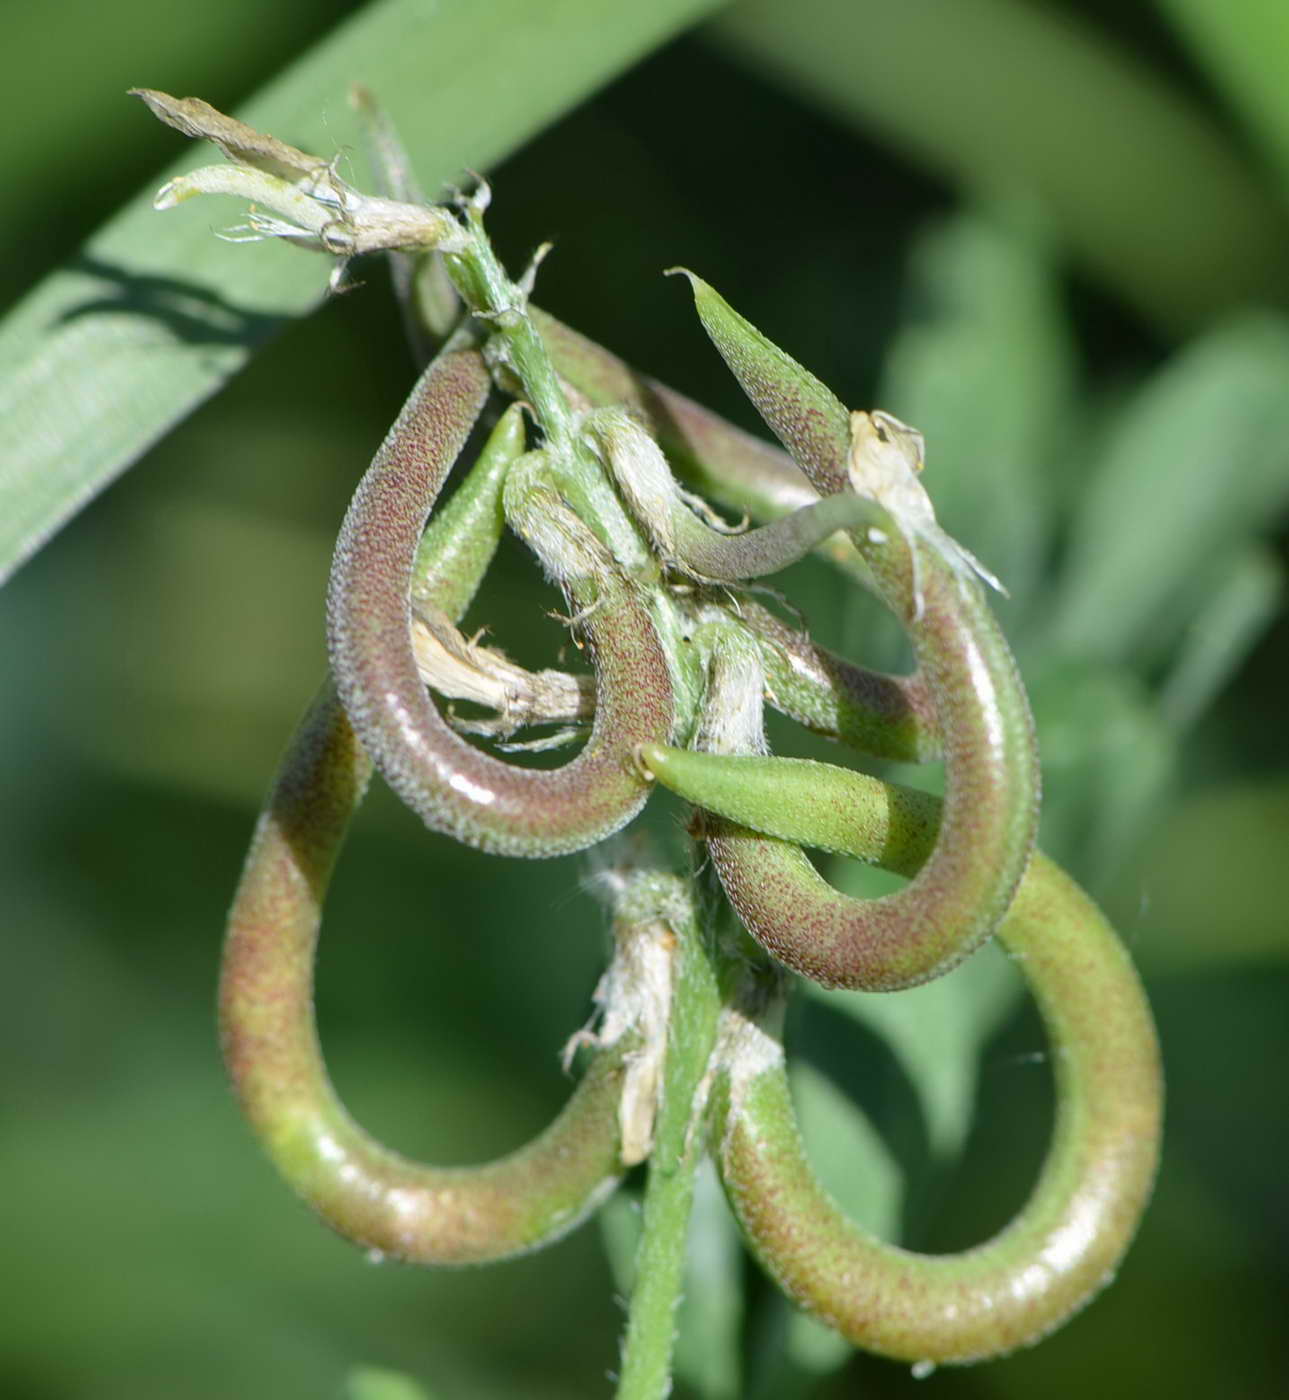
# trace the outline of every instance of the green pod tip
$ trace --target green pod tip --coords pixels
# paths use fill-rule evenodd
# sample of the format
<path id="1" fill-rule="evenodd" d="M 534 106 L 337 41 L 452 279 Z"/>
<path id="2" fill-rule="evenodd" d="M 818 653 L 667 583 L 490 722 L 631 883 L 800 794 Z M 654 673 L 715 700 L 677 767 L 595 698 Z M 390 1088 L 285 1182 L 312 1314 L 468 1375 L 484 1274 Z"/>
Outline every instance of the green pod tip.
<path id="1" fill-rule="evenodd" d="M 688 277 L 697 309 L 705 330 L 759 413 L 821 494 L 832 494 L 845 487 L 850 443 L 849 414 L 839 399 L 818 379 L 742 317 L 707 283 L 685 268 L 669 268 L 667 275 L 680 274 Z"/>

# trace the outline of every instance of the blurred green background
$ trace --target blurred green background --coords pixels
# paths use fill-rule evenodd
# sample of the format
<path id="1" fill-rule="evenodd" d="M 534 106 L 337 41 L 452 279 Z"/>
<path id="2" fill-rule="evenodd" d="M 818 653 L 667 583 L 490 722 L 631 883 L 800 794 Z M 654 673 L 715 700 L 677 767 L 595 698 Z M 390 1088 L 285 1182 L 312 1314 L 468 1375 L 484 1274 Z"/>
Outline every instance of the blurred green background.
<path id="1" fill-rule="evenodd" d="M 917 1385 L 948 1396 L 1282 1395 L 1289 1218 L 1282 1067 L 1289 1056 L 1289 740 L 1283 576 L 1289 484 L 1289 12 L 1264 3 L 761 3 L 662 47 L 493 169 L 492 234 L 512 268 L 550 237 L 538 295 L 557 315 L 749 427 L 753 420 L 663 267 L 688 264 L 852 403 L 884 405 L 928 432 L 928 483 L 945 523 L 1012 586 L 1000 609 L 1031 683 L 1045 757 L 1045 842 L 1107 902 L 1151 986 L 1169 1073 L 1169 1131 L 1158 1194 L 1114 1288 L 1064 1330 L 1014 1359 L 926 1379 L 797 1333 L 749 1264 L 745 1382 L 688 1354 L 678 1395 L 900 1395 Z M 3 912 L 0 1395 L 21 1399 L 342 1395 L 355 1365 L 403 1370 L 443 1397 L 589 1397 L 608 1393 L 622 1311 L 596 1226 L 533 1259 L 443 1274 L 372 1266 L 289 1199 L 238 1119 L 218 1063 L 212 1008 L 221 923 L 261 793 L 323 666 L 322 601 L 332 539 L 352 488 L 413 376 L 382 267 L 370 265 L 356 289 L 291 327 L 19 572 L 0 595 Z M 514 1147 L 546 1122 L 566 1091 L 556 1052 L 584 1016 L 603 956 L 603 915 L 580 889 L 586 861 L 497 862 L 428 835 L 382 789 L 363 812 L 333 887 L 319 977 L 322 1036 L 337 1085 L 362 1122 L 398 1149 L 465 1163 Z M 176 13 L 152 0 L 9 12 L 0 296 L 13 303 L 176 155 L 178 141 L 121 94 L 138 82 L 234 107 L 353 8 L 330 0 Z M 1045 1140 L 1051 1098 L 1037 1023 L 978 971 L 902 1021 L 813 1001 L 797 1017 L 801 1050 L 858 1096 L 885 1144 L 880 1210 L 926 1247 L 961 1247 L 1001 1224 L 1022 1198 Z M 784 584 L 822 638 L 881 665 L 899 652 L 877 612 L 813 563 Z M 510 549 L 475 613 L 521 661 L 548 664 L 559 632 L 533 626 L 535 571 Z M 681 813 L 658 799 L 650 819 L 665 846 Z M 576 4 L 532 2 L 554 27 L 576 24 Z M 937 1076 L 926 1046 L 966 1064 Z M 785 750 L 827 753 L 776 727 Z M 245 259 L 306 256 L 252 247 Z"/>

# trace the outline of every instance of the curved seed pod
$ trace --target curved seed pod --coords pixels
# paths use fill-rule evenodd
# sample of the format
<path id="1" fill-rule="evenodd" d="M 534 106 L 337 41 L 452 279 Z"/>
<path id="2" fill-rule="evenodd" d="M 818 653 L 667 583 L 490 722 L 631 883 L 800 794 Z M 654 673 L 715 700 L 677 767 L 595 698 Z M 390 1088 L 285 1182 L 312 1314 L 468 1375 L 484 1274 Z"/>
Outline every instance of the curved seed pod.
<path id="1" fill-rule="evenodd" d="M 709 849 L 724 890 L 748 931 L 782 964 L 824 986 L 870 991 L 895 991 L 927 981 L 951 969 L 995 929 L 1009 902 L 984 898 L 995 893 L 992 869 L 943 860 L 943 835 L 932 858 L 904 890 L 870 901 L 840 894 L 820 876 L 797 844 L 717 817 L 705 824 Z M 785 824 L 792 830 L 792 794 L 757 789 L 754 804 L 738 800 L 752 768 L 716 766 L 720 757 L 647 744 L 639 754 L 651 777 L 695 804 L 714 812 L 778 805 Z M 765 774 L 781 774 L 781 765 L 809 761 L 762 758 Z M 831 772 L 827 765 L 811 764 L 814 773 Z M 772 825 L 768 816 L 755 827 Z"/>
<path id="2" fill-rule="evenodd" d="M 858 901 L 839 894 L 815 874 L 803 854 L 787 846 L 762 853 L 755 838 L 715 836 L 710 849 L 726 893 L 748 930 L 789 967 L 826 985 L 887 991 L 925 981 L 947 970 L 991 934 L 1006 911 L 1028 862 L 1037 826 L 1039 776 L 1028 707 L 1011 655 L 975 587 L 965 589 L 928 557 L 924 614 L 916 628 L 921 674 L 933 698 L 945 754 L 947 796 L 936 852 L 906 889 L 875 901 Z M 670 781 L 649 752 L 645 762 L 662 782 Z M 800 902 L 803 883 L 813 890 L 808 906 Z"/>
<path id="3" fill-rule="evenodd" d="M 587 627 L 598 683 L 595 727 L 580 755 L 555 771 L 523 770 L 486 755 L 459 738 L 441 717 L 420 681 L 409 635 L 409 586 L 422 526 L 487 392 L 487 373 L 476 351 L 443 353 L 427 370 L 360 484 L 344 522 L 333 562 L 328 608 L 330 655 L 339 693 L 364 746 L 388 782 L 431 828 L 486 851 L 537 858 L 571 852 L 596 842 L 628 822 L 647 798 L 648 786 L 629 760 L 636 744 L 665 739 L 671 728 L 671 693 L 666 661 L 647 613 L 621 575 L 609 569 L 593 580 L 560 579 L 588 612 Z"/>
<path id="4" fill-rule="evenodd" d="M 975 586 L 963 588 L 936 557 L 927 556 L 924 615 L 910 630 L 918 638 L 919 672 L 931 693 L 944 746 L 947 796 L 935 854 L 905 889 L 876 901 L 856 901 L 840 894 L 814 873 L 804 855 L 789 846 L 758 854 L 756 841 L 742 837 L 716 838 L 711 851 L 728 897 L 751 933 L 790 967 L 827 985 L 885 991 L 916 984 L 946 971 L 992 933 L 1008 907 L 1029 860 L 1037 827 L 1039 776 L 1028 705 L 1010 653 Z M 803 907 L 797 891 L 809 871 L 814 897 Z"/>
<path id="5" fill-rule="evenodd" d="M 733 425 L 704 406 L 664 384 L 638 373 L 617 356 L 536 307 L 529 308 L 561 377 L 594 406 L 623 406 L 644 423 L 687 484 L 703 495 L 760 520 L 771 520 L 816 502 L 819 496 L 789 455 Z M 872 586 L 868 568 L 846 536 L 834 535 L 819 546 L 819 553 L 867 586 Z"/>
<path id="6" fill-rule="evenodd" d="M 605 1197 L 620 1174 L 619 1116 L 624 1078 L 638 1038 L 630 1028 L 597 1056 L 564 1110 L 546 1131 L 521 1150 L 482 1167 L 439 1169 L 416 1164 L 376 1143 L 349 1117 L 328 1080 L 316 1034 L 313 1012 L 313 964 L 322 906 L 331 869 L 370 773 L 370 766 L 329 684 L 314 703 L 291 744 L 255 835 L 230 917 L 220 990 L 220 1022 L 225 1059 L 244 1111 L 282 1174 L 329 1225 L 354 1242 L 392 1257 L 429 1264 L 466 1264 L 498 1259 L 538 1247 L 570 1230 Z"/>
<path id="7" fill-rule="evenodd" d="M 465 614 L 493 558 L 505 526 L 503 498 L 505 482 L 513 464 L 525 450 L 523 408 L 514 403 L 499 418 L 476 462 L 448 502 L 435 513 L 420 538 L 413 565 L 410 592 L 411 603 L 425 605 L 456 623 Z"/>
<path id="8" fill-rule="evenodd" d="M 887 1245 L 850 1222 L 816 1179 L 799 1138 L 778 1042 L 737 1013 L 730 1013 L 716 1131 L 720 1165 L 732 1207 L 761 1262 L 789 1295 L 860 1347 L 910 1361 L 963 1362 L 986 1358 L 1035 1341 L 1057 1326 L 1110 1281 L 1145 1208 L 1156 1172 L 1162 1119 L 1162 1076 L 1153 1023 L 1138 979 L 1126 952 L 1094 904 L 1056 865 L 1037 852 L 998 935 L 1018 963 L 1036 998 L 1049 1036 L 1058 1105 L 1051 1144 L 1035 1189 L 1018 1216 L 992 1240 L 959 1254 L 929 1257 Z M 760 803 L 787 805 L 793 816 L 774 828 L 910 875 L 933 849 L 940 804 L 933 797 L 819 765 L 768 772 L 754 759 L 704 757 L 704 764 L 742 768 L 744 789 L 759 789 Z"/>
<path id="9" fill-rule="evenodd" d="M 788 455 L 729 423 L 699 403 L 639 373 L 609 351 L 535 306 L 529 312 L 540 330 L 560 375 L 595 406 L 623 405 L 646 424 L 667 455 L 691 484 L 737 509 L 747 509 L 759 518 L 776 517 L 811 503 L 818 495 Z"/>
<path id="10" fill-rule="evenodd" d="M 753 858 L 758 842 L 718 838 L 711 848 L 727 894 L 750 931 L 789 966 L 828 985 L 889 990 L 923 981 L 946 970 L 989 935 L 1005 912 L 1027 864 L 1037 829 L 1040 776 L 1028 701 L 1009 648 L 974 578 L 969 556 L 936 526 L 929 502 L 917 482 L 922 447 L 920 435 L 884 413 L 849 415 L 822 385 L 733 311 L 706 283 L 689 275 L 699 313 L 711 338 L 765 418 L 819 488 L 866 493 L 889 510 L 894 528 L 857 531 L 851 536 L 873 573 L 879 593 L 904 624 L 913 647 L 918 673 L 932 699 L 944 749 L 947 797 L 937 852 L 908 888 L 884 900 L 862 903 L 847 899 L 816 878 L 807 918 L 796 899 L 809 867 L 803 856 L 785 849 Z"/>
<path id="11" fill-rule="evenodd" d="M 618 1002 L 595 1044 L 606 1046 L 555 1125 L 521 1152 L 483 1168 L 439 1170 L 414 1164 L 374 1142 L 347 1116 L 326 1076 L 312 1015 L 313 958 L 326 886 L 351 813 L 361 799 L 372 769 L 329 685 L 324 688 L 297 733 L 257 832 L 230 919 L 221 984 L 221 1025 L 226 1061 L 246 1113 L 290 1184 L 341 1234 L 380 1252 L 430 1263 L 482 1262 L 538 1246 L 572 1227 L 609 1189 L 624 1165 L 618 1143 L 626 1103 L 638 1046 L 637 1017 Z M 502 530 L 500 496 L 508 465 L 524 444 L 518 408 L 503 415 L 475 467 L 427 532 L 417 563 L 414 589 L 455 621 L 464 613 L 488 565 Z M 641 955 L 628 930 L 619 930 L 616 965 Z"/>
<path id="12" fill-rule="evenodd" d="M 1037 816 L 1037 775 L 1027 705 L 1009 653 L 995 629 L 983 626 L 978 634 L 958 632 L 964 611 L 986 611 L 977 588 L 961 589 L 944 568 L 927 567 L 925 609 L 917 629 L 923 640 L 924 673 L 945 739 L 948 793 L 934 853 L 906 888 L 877 900 L 858 900 L 839 893 L 822 879 L 799 848 L 716 823 L 708 831 L 710 852 L 727 896 L 751 934 L 786 966 L 824 985 L 867 990 L 897 990 L 941 975 L 992 933 L 1005 913 L 1029 859 Z M 744 699 L 765 684 L 721 665 L 718 653 L 712 675 L 707 711 L 724 720 L 707 746 L 717 752 L 756 753 L 763 749 L 759 707 L 749 711 Z M 724 811 L 715 789 L 719 768 L 705 755 L 646 745 L 640 755 L 652 776 L 698 805 Z M 787 798 L 777 793 L 765 802 L 786 812 Z M 761 828 L 755 816 L 738 819 Z M 776 773 L 788 760 L 772 760 Z"/>
<path id="13" fill-rule="evenodd" d="M 753 600 L 744 598 L 738 603 L 741 620 L 759 644 L 768 703 L 814 732 L 836 738 L 857 750 L 875 757 L 906 762 L 925 762 L 942 756 L 943 747 L 933 701 L 923 674 L 900 676 L 865 670 L 817 644 L 806 633 L 793 628 Z"/>
<path id="14" fill-rule="evenodd" d="M 788 567 L 840 530 L 895 528 L 887 512 L 875 501 L 849 490 L 817 500 L 764 526 L 742 533 L 724 533 L 703 522 L 683 501 L 658 443 L 624 411 L 606 410 L 589 418 L 586 425 L 635 514 L 664 558 L 698 578 L 714 581 L 734 581 L 763 577 Z"/>

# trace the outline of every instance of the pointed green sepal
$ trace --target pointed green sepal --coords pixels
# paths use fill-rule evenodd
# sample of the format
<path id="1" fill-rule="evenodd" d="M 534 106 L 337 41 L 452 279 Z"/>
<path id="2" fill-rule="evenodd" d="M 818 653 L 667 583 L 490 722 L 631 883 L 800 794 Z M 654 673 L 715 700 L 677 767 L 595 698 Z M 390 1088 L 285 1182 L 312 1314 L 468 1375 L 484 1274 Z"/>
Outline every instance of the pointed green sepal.
<path id="1" fill-rule="evenodd" d="M 839 399 L 822 383 L 742 317 L 706 282 L 684 268 L 675 268 L 668 271 L 688 277 L 697 309 L 706 331 L 762 417 L 821 494 L 831 494 L 845 487 L 850 443 L 849 414 Z"/>

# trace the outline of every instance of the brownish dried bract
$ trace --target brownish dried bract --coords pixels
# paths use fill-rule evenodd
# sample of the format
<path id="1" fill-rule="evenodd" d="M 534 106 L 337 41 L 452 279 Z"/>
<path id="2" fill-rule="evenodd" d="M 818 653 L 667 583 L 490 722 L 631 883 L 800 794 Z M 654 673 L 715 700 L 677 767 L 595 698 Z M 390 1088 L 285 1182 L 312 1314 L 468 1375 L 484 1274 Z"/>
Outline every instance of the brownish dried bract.
<path id="1" fill-rule="evenodd" d="M 139 96 L 160 120 L 191 138 L 208 140 L 216 144 L 229 161 L 255 168 L 285 180 L 295 181 L 325 169 L 328 163 L 222 113 L 199 98 L 178 98 L 156 90 L 137 88 L 130 90 L 131 95 Z"/>

